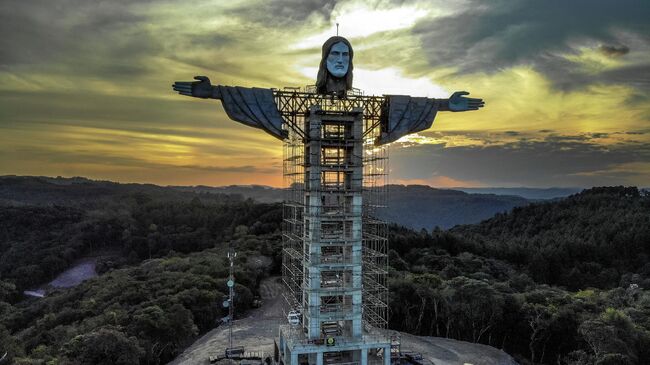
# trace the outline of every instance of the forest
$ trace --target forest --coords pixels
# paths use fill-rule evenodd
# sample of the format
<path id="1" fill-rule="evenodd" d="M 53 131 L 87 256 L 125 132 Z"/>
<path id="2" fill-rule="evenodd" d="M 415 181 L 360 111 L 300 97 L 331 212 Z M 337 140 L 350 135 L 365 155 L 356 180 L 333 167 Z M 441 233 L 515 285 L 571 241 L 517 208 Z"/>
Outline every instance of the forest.
<path id="1" fill-rule="evenodd" d="M 395 226 L 391 228 L 390 245 L 391 281 L 390 285 L 391 303 L 390 327 L 415 334 L 447 337 L 492 345 L 512 355 L 522 364 L 647 364 L 650 358 L 650 267 L 650 194 L 635 188 L 613 187 L 590 189 L 556 202 L 536 203 L 501 214 L 476 225 L 459 226 L 447 231 L 438 230 L 416 232 Z"/>
<path id="2" fill-rule="evenodd" d="M 237 248 L 236 305 L 241 316 L 252 304 L 261 279 L 279 273 L 282 211 L 281 204 L 263 204 L 235 195 L 188 192 L 165 195 L 163 190 L 123 189 L 117 193 L 84 195 L 81 199 L 57 199 L 53 204 L 5 203 L 0 208 L 0 352 L 7 351 L 12 364 L 160 364 L 170 361 L 199 335 L 215 327 L 226 314 L 220 307 L 225 295 L 228 270 L 225 254 L 230 244 Z M 457 226 L 448 230 L 433 227 L 416 231 L 395 225 L 390 225 L 390 328 L 419 335 L 437 336 L 487 344 L 504 350 L 522 364 L 645 364 L 650 357 L 650 248 L 650 194 L 635 188 L 606 187 L 590 189 L 558 201 L 533 203 L 473 225 Z M 73 288 L 54 290 L 43 298 L 25 298 L 23 291 L 47 282 L 80 259 L 101 252 L 97 268 L 100 275 Z M 47 198 L 61 195 L 47 191 Z M 88 186 L 68 189 L 85 190 Z"/>

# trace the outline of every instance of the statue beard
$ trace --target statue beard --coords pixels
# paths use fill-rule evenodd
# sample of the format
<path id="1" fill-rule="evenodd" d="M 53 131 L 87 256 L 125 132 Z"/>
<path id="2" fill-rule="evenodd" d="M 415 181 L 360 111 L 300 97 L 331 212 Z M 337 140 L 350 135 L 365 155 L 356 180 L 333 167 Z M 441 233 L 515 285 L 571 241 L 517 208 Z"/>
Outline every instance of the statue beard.
<path id="1" fill-rule="evenodd" d="M 328 72 L 327 80 L 325 85 L 327 94 L 335 93 L 337 96 L 341 97 L 345 95 L 347 90 L 347 81 L 345 76 L 339 78 L 335 77 Z"/>

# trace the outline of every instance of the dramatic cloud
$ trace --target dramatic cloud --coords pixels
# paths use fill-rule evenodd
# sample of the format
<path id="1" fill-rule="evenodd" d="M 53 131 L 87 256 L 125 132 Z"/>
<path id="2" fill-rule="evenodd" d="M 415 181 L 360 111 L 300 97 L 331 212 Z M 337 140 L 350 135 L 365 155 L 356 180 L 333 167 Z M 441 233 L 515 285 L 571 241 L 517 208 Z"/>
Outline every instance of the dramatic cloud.
<path id="1" fill-rule="evenodd" d="M 425 144 L 402 149 L 392 149 L 391 174 L 395 182 L 409 182 L 410 179 L 425 182 L 439 181 L 442 176 L 461 185 L 474 185 L 478 182 L 484 186 L 500 186 L 509 187 L 520 186 L 543 187 L 561 186 L 628 185 L 646 186 L 650 180 L 650 143 L 601 145 L 592 141 L 597 136 L 553 136 L 540 141 L 530 141 L 523 139 L 515 142 L 496 145 L 447 147 L 443 144 Z"/>
<path id="2" fill-rule="evenodd" d="M 122 181 L 216 185 L 246 183 L 281 185 L 282 143 L 261 131 L 229 121 L 218 102 L 177 96 L 170 89 L 171 82 L 206 74 L 216 84 L 281 88 L 313 84 L 323 41 L 335 33 L 335 21 L 340 23 L 341 34 L 350 38 L 355 50 L 355 84 L 369 94 L 394 93 L 443 98 L 457 90 L 466 90 L 487 100 L 486 108 L 476 113 L 439 113 L 432 129 L 406 138 L 392 148 L 392 181 L 419 181 L 442 185 L 556 185 L 641 184 L 648 179 L 650 132 L 650 3 L 642 1 L 542 1 L 342 0 L 338 1 L 258 0 L 217 1 L 211 0 L 20 1 L 7 0 L 0 3 L 0 159 L 0 174 L 75 175 Z"/>
<path id="3" fill-rule="evenodd" d="M 231 10 L 232 14 L 238 17 L 246 19 L 251 22 L 260 22 L 269 26 L 290 26 L 304 23 L 307 18 L 315 17 L 324 24 L 329 22 L 331 13 L 337 1 L 335 0 L 287 0 L 261 1 L 257 0 L 242 4 Z"/>
<path id="4" fill-rule="evenodd" d="M 650 45 L 650 26 L 647 20 L 650 16 L 650 3 L 633 0 L 617 1 L 596 0 L 552 1 L 522 0 L 518 1 L 467 2 L 465 10 L 446 17 L 420 21 L 412 31 L 421 39 L 425 54 L 432 67 L 454 67 L 456 73 L 496 72 L 512 66 L 531 65 L 549 77 L 562 88 L 579 87 L 596 82 L 634 82 L 636 77 L 643 75 L 624 71 L 616 71 L 617 77 L 600 76 L 583 69 L 587 60 L 573 57 L 587 50 L 594 50 L 606 56 L 647 56 Z M 645 57 L 641 65 L 625 64 L 620 66 L 648 69 L 650 61 Z"/>
<path id="5" fill-rule="evenodd" d="M 619 46 L 609 45 L 602 45 L 598 48 L 602 53 L 608 56 L 617 57 L 622 56 L 630 52 L 630 48 L 624 45 Z"/>
<path id="6" fill-rule="evenodd" d="M 98 77 L 131 77 L 146 70 L 143 60 L 150 55 L 160 51 L 160 45 L 154 36 L 141 26 L 146 17 L 133 10 L 138 3 L 127 1 L 93 2 L 75 0 L 51 1 L 20 1 L 8 0 L 0 4 L 0 32 L 4 35 L 0 40 L 0 67 L 23 66 L 32 65 L 35 70 L 46 68 L 53 72 L 57 71 Z"/>

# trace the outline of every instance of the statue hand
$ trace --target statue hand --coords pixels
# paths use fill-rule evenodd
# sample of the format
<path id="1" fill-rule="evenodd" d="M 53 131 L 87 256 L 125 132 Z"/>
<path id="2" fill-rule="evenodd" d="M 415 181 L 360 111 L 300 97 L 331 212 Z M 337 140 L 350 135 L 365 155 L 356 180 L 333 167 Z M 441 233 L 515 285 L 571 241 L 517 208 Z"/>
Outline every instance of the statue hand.
<path id="1" fill-rule="evenodd" d="M 204 76 L 195 76 L 194 79 L 200 81 L 188 82 L 183 82 L 179 81 L 175 82 L 172 86 L 175 91 L 179 92 L 179 94 L 189 96 L 204 98 L 209 98 L 212 96 L 213 90 L 212 86 L 208 77 Z"/>
<path id="2" fill-rule="evenodd" d="M 469 95 L 469 92 L 463 91 L 459 92 L 455 92 L 450 96 L 449 101 L 449 110 L 456 112 L 460 111 L 477 110 L 485 105 L 483 100 L 479 98 L 466 98 L 461 95 Z"/>

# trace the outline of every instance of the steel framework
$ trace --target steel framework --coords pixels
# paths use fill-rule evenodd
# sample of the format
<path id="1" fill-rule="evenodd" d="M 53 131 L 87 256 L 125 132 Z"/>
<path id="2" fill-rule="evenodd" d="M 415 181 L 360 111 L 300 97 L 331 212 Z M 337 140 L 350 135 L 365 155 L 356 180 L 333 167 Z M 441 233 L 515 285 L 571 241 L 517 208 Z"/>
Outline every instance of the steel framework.
<path id="1" fill-rule="evenodd" d="M 362 239 L 362 273 L 361 278 L 363 323 L 366 330 L 387 327 L 388 305 L 387 273 L 388 261 L 387 224 L 376 218 L 378 210 L 386 207 L 386 193 L 388 166 L 388 146 L 376 146 L 375 141 L 380 134 L 381 112 L 385 105 L 385 97 L 365 96 L 357 90 L 350 92 L 344 99 L 316 94 L 311 87 L 303 89 L 274 90 L 277 107 L 284 119 L 288 137 L 284 140 L 283 157 L 283 172 L 286 191 L 283 212 L 283 280 L 286 287 L 285 296 L 286 303 L 285 312 L 294 311 L 309 313 L 309 301 L 305 296 L 315 279 L 307 273 L 314 257 L 310 244 L 310 212 L 309 195 L 315 193 L 309 187 L 310 162 L 315 150 L 319 151 L 319 165 L 323 166 L 323 171 L 319 171 L 319 195 L 316 209 L 320 209 L 319 216 L 327 219 L 320 228 L 325 236 L 330 231 L 331 237 L 346 236 L 348 231 L 360 229 L 359 235 Z M 362 116 L 360 148 L 351 148 L 351 138 L 337 140 L 338 127 L 334 125 L 324 127 L 323 138 L 329 136 L 327 146 L 311 143 L 308 116 L 313 106 L 331 115 L 359 112 Z M 319 247 L 318 264 L 333 263 L 331 269 L 320 272 L 320 287 L 333 287 L 351 285 L 353 279 L 345 267 L 347 263 L 351 264 L 354 256 L 352 241 L 338 243 L 329 247 Z M 353 310 L 351 298 L 344 295 L 321 296 L 320 311 L 324 313 L 330 311 Z M 349 175 L 355 160 L 362 164 L 361 182 L 354 183 Z M 361 213 L 361 228 L 349 223 L 349 218 Z M 349 198 L 356 193 L 361 199 Z M 337 333 L 333 326 L 331 333 Z M 323 336 L 329 331 L 324 329 Z M 355 232 L 349 232 L 351 238 Z"/>

